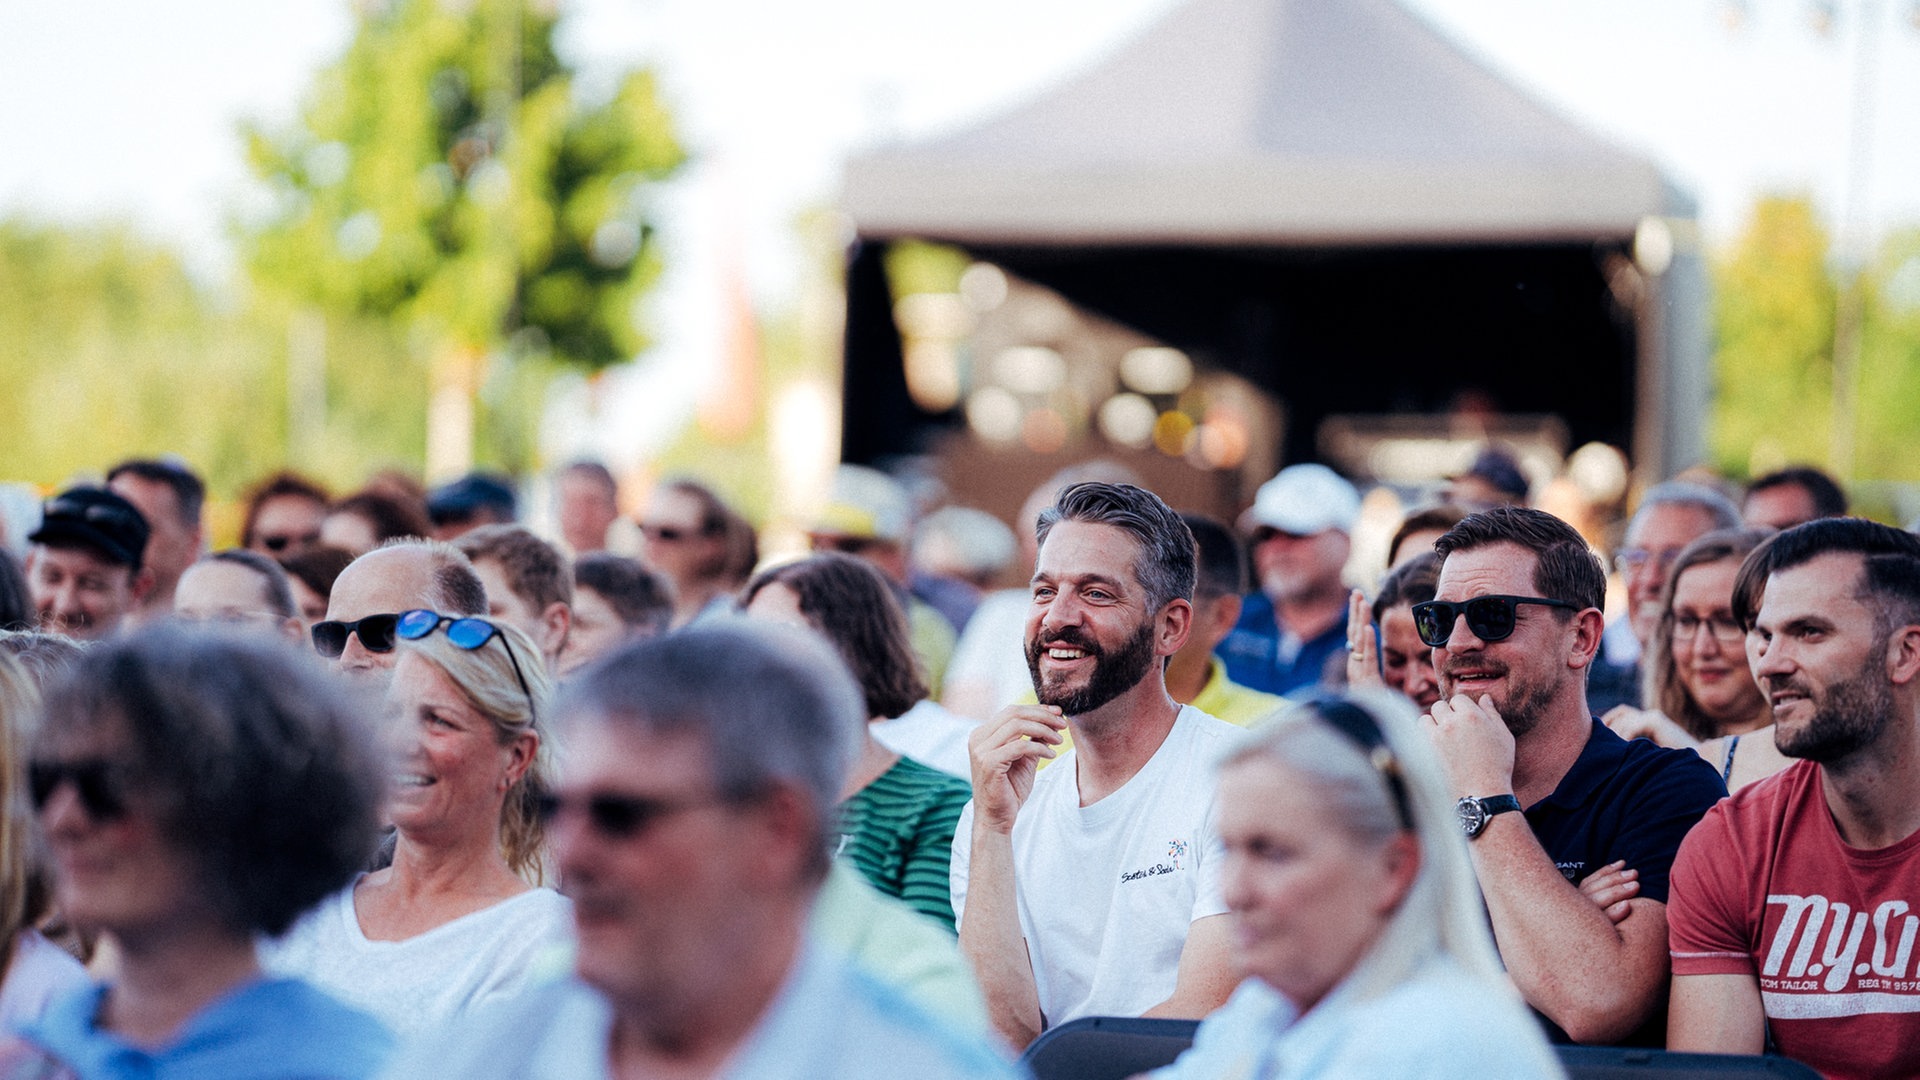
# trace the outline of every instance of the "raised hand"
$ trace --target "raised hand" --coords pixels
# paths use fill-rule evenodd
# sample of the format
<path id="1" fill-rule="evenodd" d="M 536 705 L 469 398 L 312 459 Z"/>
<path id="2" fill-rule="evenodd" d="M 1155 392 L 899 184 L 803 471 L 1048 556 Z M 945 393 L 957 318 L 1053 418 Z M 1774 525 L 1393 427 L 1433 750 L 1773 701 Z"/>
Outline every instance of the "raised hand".
<path id="1" fill-rule="evenodd" d="M 1384 688 L 1376 641 L 1377 639 L 1371 616 L 1371 608 L 1362 590 L 1356 588 L 1350 593 L 1347 629 L 1348 652 L 1346 666 L 1347 683 L 1351 687 Z"/>
<path id="2" fill-rule="evenodd" d="M 1010 705 L 972 731 L 969 743 L 976 826 L 1010 834 L 1017 814 L 1031 792 L 1040 760 L 1055 757 L 1066 724 L 1057 706 Z"/>

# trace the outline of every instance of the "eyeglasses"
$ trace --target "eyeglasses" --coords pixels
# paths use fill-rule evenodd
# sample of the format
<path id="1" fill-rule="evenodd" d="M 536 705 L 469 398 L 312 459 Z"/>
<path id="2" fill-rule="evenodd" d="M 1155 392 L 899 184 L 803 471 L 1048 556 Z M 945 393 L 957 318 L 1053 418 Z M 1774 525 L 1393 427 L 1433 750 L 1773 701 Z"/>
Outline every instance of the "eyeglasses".
<path id="1" fill-rule="evenodd" d="M 1627 574 L 1634 572 L 1651 562 L 1659 570 L 1664 574 L 1676 560 L 1681 550 L 1676 548 L 1657 551 L 1637 548 L 1621 550 L 1615 557 L 1615 566 L 1620 573 Z"/>
<path id="2" fill-rule="evenodd" d="M 399 615 L 394 631 L 399 639 L 412 641 L 424 638 L 444 626 L 448 642 L 466 651 L 479 650 L 496 636 L 501 641 L 516 677 L 528 701 L 531 713 L 537 715 L 537 705 L 509 640 L 494 623 L 475 617 L 453 617 L 425 609 L 414 609 Z"/>
<path id="3" fill-rule="evenodd" d="M 1674 641 L 1692 643 L 1699 629 L 1704 626 L 1715 640 L 1724 646 L 1733 646 L 1743 643 L 1746 631 L 1728 614 L 1717 614 L 1705 620 L 1690 614 L 1673 616 L 1672 627 Z"/>
<path id="4" fill-rule="evenodd" d="M 41 813 L 56 792 L 64 785 L 71 784 L 85 813 L 97 823 L 116 821 L 127 813 L 124 786 L 118 778 L 118 767 L 100 758 L 65 762 L 41 761 L 28 764 L 29 793 L 34 812 Z"/>
<path id="5" fill-rule="evenodd" d="M 849 555 L 859 556 L 884 543 L 876 538 L 845 536 L 827 536 L 821 535 L 810 538 L 810 549 L 815 552 L 836 552 Z"/>
<path id="6" fill-rule="evenodd" d="M 718 797 L 706 797 L 675 800 L 651 797 L 619 795 L 604 792 L 578 797 L 567 797 L 548 793 L 536 799 L 536 812 L 542 823 L 550 825 L 563 815 L 584 811 L 588 822 L 595 831 L 610 840 L 631 840 L 667 818 L 683 812 L 728 801 Z"/>
<path id="7" fill-rule="evenodd" d="M 1291 542 L 1309 538 L 1310 534 L 1298 534 L 1275 528 L 1271 526 L 1260 526 L 1253 531 L 1248 539 L 1251 547 L 1256 548 L 1276 539 L 1283 539 Z"/>
<path id="8" fill-rule="evenodd" d="M 387 653 L 395 647 L 395 629 L 400 616 L 393 613 L 383 613 L 366 616 L 353 622 L 329 620 L 313 624 L 310 634 L 316 651 L 326 659 L 338 659 L 342 654 L 349 636 L 357 634 L 363 648 L 373 653 Z"/>
<path id="9" fill-rule="evenodd" d="M 321 537 L 318 531 L 294 535 L 276 534 L 259 537 L 260 544 L 272 552 L 279 553 L 294 545 L 307 546 L 317 543 Z"/>
<path id="10" fill-rule="evenodd" d="M 1401 828 L 1412 830 L 1408 793 L 1399 763 L 1376 720 L 1365 710 L 1349 702 L 1334 697 L 1314 701 L 1312 707 L 1323 721 L 1353 741 L 1367 758 L 1369 763 L 1382 778 L 1394 803 Z"/>
<path id="11" fill-rule="evenodd" d="M 1417 634 L 1422 642 L 1435 648 L 1447 646 L 1459 616 L 1465 615 L 1469 630 L 1482 641 L 1489 643 L 1501 641 L 1512 635 L 1517 626 L 1517 607 L 1523 603 L 1578 611 L 1580 606 L 1568 602 L 1544 598 L 1503 595 L 1489 595 L 1473 598 L 1463 602 L 1431 601 L 1411 605 Z"/>
<path id="12" fill-rule="evenodd" d="M 637 524 L 644 537 L 649 540 L 666 543 L 679 543 L 701 535 L 705 535 L 711 531 L 697 526 L 691 527 L 668 525 L 659 525 L 642 522 Z"/>

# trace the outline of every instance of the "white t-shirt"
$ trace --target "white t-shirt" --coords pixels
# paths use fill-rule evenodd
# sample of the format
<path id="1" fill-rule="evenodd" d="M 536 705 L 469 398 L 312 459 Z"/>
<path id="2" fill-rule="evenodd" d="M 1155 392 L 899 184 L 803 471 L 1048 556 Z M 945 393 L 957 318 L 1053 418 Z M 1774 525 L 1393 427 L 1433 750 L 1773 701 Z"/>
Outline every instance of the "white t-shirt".
<path id="1" fill-rule="evenodd" d="M 1041 1012 L 1049 1027 L 1086 1015 L 1138 1016 L 1174 992 L 1180 955 L 1192 921 L 1226 912 L 1219 877 L 1225 852 L 1216 831 L 1214 795 L 1218 760 L 1245 732 L 1190 706 L 1182 707 L 1168 736 L 1146 765 L 1120 789 L 1090 806 L 1081 807 L 1074 750 L 1040 773 L 1012 833 L 1018 913 L 1032 964 Z M 959 819 L 953 851 L 952 889 L 956 915 L 964 911 L 974 809 L 970 802 Z"/>
<path id="2" fill-rule="evenodd" d="M 305 979 L 343 1001 L 371 1013 L 397 1035 L 403 1036 L 434 1028 L 480 1004 L 517 993 L 546 976 L 564 971 L 572 935 L 571 902 L 551 889 L 536 888 L 402 941 L 371 941 L 365 936 L 356 917 L 352 885 L 324 901 L 278 940 L 262 943 L 262 964 L 273 973 Z"/>
<path id="3" fill-rule="evenodd" d="M 34 930 L 24 928 L 16 936 L 13 953 L 0 988 L 0 1031 L 12 1032 L 25 1023 L 39 1019 L 53 1000 L 89 984 L 91 980 L 85 969 L 75 958 Z"/>

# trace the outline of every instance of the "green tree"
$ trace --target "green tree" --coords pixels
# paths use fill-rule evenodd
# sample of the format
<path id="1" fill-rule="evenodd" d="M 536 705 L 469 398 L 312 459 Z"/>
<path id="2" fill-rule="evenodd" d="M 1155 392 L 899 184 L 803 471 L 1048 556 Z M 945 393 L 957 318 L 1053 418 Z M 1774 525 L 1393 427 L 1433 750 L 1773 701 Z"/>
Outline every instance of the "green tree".
<path id="1" fill-rule="evenodd" d="M 255 280 L 291 307 L 324 311 L 330 327 L 368 319 L 389 326 L 415 363 L 392 371 L 391 356 L 351 381 L 370 382 L 422 415 L 430 402 L 478 402 L 482 461 L 518 470 L 531 465 L 530 430 L 554 365 L 593 371 L 627 360 L 648 343 L 638 304 L 661 270 L 649 205 L 650 188 L 684 159 L 650 73 L 629 72 L 605 98 L 589 100 L 553 48 L 556 19 L 550 5 L 524 0 L 390 0 L 358 6 L 356 34 L 343 57 L 320 75 L 291 130 L 247 132 L 249 163 L 270 194 L 271 210 L 242 229 L 247 264 Z M 475 449 L 470 430 L 427 434 L 429 445 L 456 447 L 455 460 Z M 362 359 L 328 349 L 329 369 Z"/>

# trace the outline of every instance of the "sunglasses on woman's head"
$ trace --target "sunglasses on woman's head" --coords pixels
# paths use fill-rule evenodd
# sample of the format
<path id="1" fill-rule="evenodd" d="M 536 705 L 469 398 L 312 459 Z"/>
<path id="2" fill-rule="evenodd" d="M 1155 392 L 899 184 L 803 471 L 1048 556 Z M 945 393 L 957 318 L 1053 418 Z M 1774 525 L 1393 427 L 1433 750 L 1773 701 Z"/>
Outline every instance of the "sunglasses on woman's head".
<path id="1" fill-rule="evenodd" d="M 64 785 L 72 785 L 82 807 L 91 819 L 102 823 L 118 819 L 126 814 L 126 798 L 114 764 L 100 759 L 32 762 L 27 766 L 30 803 L 37 814 L 43 812 L 54 794 Z"/>
<path id="2" fill-rule="evenodd" d="M 1487 595 L 1460 602 L 1432 601 L 1411 605 L 1417 635 L 1424 644 L 1435 648 L 1447 646 L 1458 619 L 1464 614 L 1469 630 L 1482 642 L 1491 643 L 1501 641 L 1512 635 L 1517 625 L 1517 609 L 1520 604 L 1531 604 L 1580 611 L 1577 605 L 1563 601 L 1544 598 L 1503 595 Z"/>
<path id="3" fill-rule="evenodd" d="M 332 620 L 315 623 L 311 629 L 311 638 L 317 653 L 328 659 L 336 659 L 342 655 L 349 636 L 357 634 L 363 648 L 373 653 L 384 653 L 393 650 L 396 642 L 395 631 L 400 616 L 391 612 L 366 616 L 350 623 Z"/>
<path id="4" fill-rule="evenodd" d="M 494 623 L 477 617 L 457 617 L 445 615 L 426 609 L 414 609 L 398 615 L 393 632 L 399 640 L 421 640 L 444 626 L 448 642 L 466 651 L 478 650 L 498 636 L 531 708 L 535 709 L 533 696 L 510 642 Z"/>

